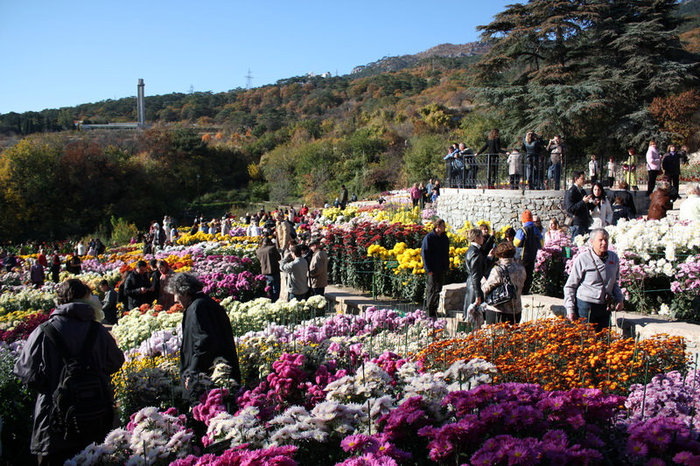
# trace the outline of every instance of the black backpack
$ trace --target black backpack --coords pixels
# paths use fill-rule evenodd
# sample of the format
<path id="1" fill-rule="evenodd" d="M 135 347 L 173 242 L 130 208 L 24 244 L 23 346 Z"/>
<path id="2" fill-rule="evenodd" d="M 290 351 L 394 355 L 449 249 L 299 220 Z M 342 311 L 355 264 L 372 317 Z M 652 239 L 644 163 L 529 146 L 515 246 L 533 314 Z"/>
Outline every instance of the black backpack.
<path id="1" fill-rule="evenodd" d="M 62 357 L 64 364 L 60 374 L 59 383 L 52 395 L 52 406 L 49 418 L 50 430 L 53 435 L 69 444 L 86 445 L 94 441 L 101 442 L 113 426 L 113 394 L 108 375 L 89 362 L 98 332 L 99 323 L 92 321 L 83 346 L 78 354 L 71 354 L 64 338 L 49 321 L 41 325 L 42 330 Z"/>

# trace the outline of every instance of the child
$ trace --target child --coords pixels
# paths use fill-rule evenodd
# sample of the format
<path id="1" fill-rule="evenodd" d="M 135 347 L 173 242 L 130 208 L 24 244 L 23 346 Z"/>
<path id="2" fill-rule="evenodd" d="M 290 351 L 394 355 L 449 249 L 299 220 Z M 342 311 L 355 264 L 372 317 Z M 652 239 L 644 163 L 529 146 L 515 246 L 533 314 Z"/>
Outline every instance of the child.
<path id="1" fill-rule="evenodd" d="M 508 155 L 507 161 L 509 169 L 510 185 L 510 189 L 514 190 L 518 188 L 520 183 L 522 162 L 522 156 L 518 149 L 514 148 Z"/>
<path id="2" fill-rule="evenodd" d="M 610 188 L 613 188 L 615 180 L 615 173 L 617 168 L 615 162 L 614 157 L 610 156 L 607 166 L 608 177 L 607 178 L 608 185 L 606 185 Z"/>
<path id="3" fill-rule="evenodd" d="M 628 207 L 623 204 L 623 200 L 621 196 L 616 196 L 614 204 L 612 205 L 613 213 L 613 220 L 612 224 L 617 226 L 618 221 L 622 218 L 629 220 L 630 218 L 630 212 Z"/>

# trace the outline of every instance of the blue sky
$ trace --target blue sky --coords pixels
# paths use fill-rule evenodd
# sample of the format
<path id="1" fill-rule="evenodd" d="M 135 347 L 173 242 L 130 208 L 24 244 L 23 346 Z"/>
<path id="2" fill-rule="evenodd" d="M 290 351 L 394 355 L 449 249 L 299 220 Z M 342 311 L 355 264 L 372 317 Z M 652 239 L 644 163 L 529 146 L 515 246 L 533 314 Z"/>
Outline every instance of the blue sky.
<path id="1" fill-rule="evenodd" d="M 489 23 L 494 15 L 513 2 L 503 0 L 389 1 L 275 1 L 201 0 L 197 2 L 149 0 L 88 1 L 44 0 L 0 0 L 0 113 L 32 111 L 135 96 L 138 78 L 145 79 L 146 95 L 196 91 L 219 92 L 245 86 L 249 68 L 253 87 L 273 83 L 280 79 L 312 73 L 347 74 L 355 67 L 389 56 L 418 53 L 441 43 L 464 43 L 477 40 L 476 26 Z"/>

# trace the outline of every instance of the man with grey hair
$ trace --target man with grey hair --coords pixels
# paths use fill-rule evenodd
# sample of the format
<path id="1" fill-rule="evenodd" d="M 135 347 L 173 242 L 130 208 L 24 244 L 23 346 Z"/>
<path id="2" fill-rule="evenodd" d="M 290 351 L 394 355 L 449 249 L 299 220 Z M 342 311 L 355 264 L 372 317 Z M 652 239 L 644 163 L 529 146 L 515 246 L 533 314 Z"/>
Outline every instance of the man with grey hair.
<path id="1" fill-rule="evenodd" d="M 217 358 L 223 358 L 231 368 L 230 377 L 241 383 L 241 376 L 231 324 L 224 308 L 202 291 L 203 285 L 196 276 L 186 273 L 176 273 L 168 282 L 169 292 L 173 294 L 175 301 L 183 306 L 184 310 L 182 325 L 182 340 L 180 352 L 180 369 L 182 383 L 191 401 L 196 402 L 201 394 L 197 391 L 202 388 L 197 382 L 201 374 L 212 375 L 214 362 Z"/>
<path id="2" fill-rule="evenodd" d="M 600 331 L 610 326 L 610 312 L 608 308 L 608 300 L 612 299 L 616 304 L 616 311 L 624 310 L 624 299 L 619 284 L 619 272 L 620 264 L 618 256 L 614 252 L 608 251 L 609 233 L 604 229 L 594 229 L 591 233 L 589 241 L 589 247 L 575 257 L 573 263 L 569 277 L 564 287 L 565 303 L 568 319 L 573 320 L 581 318 L 596 325 L 596 330 Z"/>

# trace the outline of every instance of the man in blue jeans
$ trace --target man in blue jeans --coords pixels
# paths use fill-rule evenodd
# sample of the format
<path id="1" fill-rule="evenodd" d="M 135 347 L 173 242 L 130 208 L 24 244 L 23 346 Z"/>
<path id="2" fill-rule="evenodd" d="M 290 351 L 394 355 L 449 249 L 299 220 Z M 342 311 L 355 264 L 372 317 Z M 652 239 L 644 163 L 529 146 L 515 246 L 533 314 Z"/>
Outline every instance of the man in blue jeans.
<path id="1" fill-rule="evenodd" d="M 574 260 L 569 277 L 564 287 L 564 302 L 568 318 L 572 321 L 579 318 L 595 324 L 598 332 L 610 326 L 610 312 L 607 305 L 608 299 L 612 299 L 616 304 L 615 310 L 620 311 L 624 309 L 624 299 L 619 284 L 619 257 L 613 252 L 608 250 L 609 235 L 605 229 L 595 229 L 591 232 L 589 247 L 577 256 Z"/>

